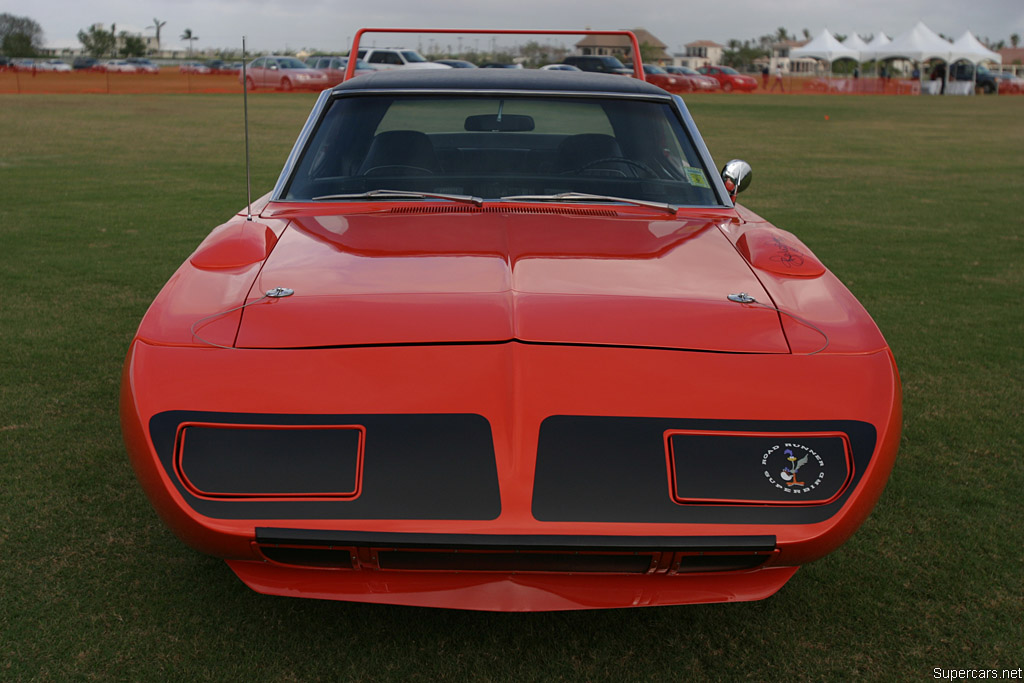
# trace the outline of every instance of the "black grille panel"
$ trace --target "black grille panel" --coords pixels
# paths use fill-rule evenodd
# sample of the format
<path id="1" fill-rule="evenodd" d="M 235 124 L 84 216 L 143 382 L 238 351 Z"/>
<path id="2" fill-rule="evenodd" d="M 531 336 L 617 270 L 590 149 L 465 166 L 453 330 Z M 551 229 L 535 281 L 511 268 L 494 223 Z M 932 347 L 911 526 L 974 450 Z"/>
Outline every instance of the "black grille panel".
<path id="1" fill-rule="evenodd" d="M 651 569 L 653 558 L 650 554 L 597 554 L 485 552 L 423 551 L 387 550 L 378 552 L 380 568 L 400 570 L 540 572 L 645 573 Z"/>

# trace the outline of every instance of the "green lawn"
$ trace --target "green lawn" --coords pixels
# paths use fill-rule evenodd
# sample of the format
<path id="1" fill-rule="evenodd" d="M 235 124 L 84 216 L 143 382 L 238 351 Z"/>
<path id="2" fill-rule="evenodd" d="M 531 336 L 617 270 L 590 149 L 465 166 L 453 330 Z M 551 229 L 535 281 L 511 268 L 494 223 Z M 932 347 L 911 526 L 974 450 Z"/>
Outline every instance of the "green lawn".
<path id="1" fill-rule="evenodd" d="M 905 383 L 904 444 L 891 479 L 875 512 L 851 540 L 834 554 L 801 570 L 779 594 L 761 603 L 550 614 L 486 614 L 261 597 L 243 586 L 223 563 L 187 549 L 160 523 L 134 478 L 120 439 L 116 401 L 121 363 L 135 327 L 158 289 L 208 231 L 245 204 L 241 101 L 235 96 L 162 96 L 0 96 L 0 549 L 0 680 L 455 680 L 932 679 L 934 668 L 1015 668 L 1024 666 L 1024 303 L 1020 299 L 1024 267 L 1024 98 L 944 98 L 716 96 L 692 97 L 691 109 L 719 165 L 736 156 L 754 166 L 753 186 L 741 197 L 754 210 L 801 237 L 868 307 L 893 347 Z M 251 97 L 254 195 L 269 190 L 315 96 Z"/>

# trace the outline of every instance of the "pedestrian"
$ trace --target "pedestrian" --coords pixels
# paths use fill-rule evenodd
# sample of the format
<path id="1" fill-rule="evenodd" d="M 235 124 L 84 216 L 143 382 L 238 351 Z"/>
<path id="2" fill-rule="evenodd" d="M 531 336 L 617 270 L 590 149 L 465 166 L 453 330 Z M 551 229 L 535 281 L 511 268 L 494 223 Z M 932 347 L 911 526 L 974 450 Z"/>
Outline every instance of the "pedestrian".
<path id="1" fill-rule="evenodd" d="M 785 93 L 784 85 L 782 77 L 782 71 L 781 66 L 777 65 L 775 69 L 775 78 L 772 84 L 771 92 L 774 92 L 777 86 L 780 88 L 781 92 Z"/>
<path id="2" fill-rule="evenodd" d="M 769 78 L 770 72 L 768 64 L 764 64 L 761 71 L 762 79 L 762 85 L 763 89 L 768 89 Z"/>

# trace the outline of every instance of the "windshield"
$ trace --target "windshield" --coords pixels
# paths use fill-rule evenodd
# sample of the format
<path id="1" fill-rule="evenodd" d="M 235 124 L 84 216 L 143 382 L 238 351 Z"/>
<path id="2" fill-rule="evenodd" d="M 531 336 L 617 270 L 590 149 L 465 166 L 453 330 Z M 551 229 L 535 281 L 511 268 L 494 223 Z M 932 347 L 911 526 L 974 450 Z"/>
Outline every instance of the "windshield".
<path id="1" fill-rule="evenodd" d="M 523 195 L 594 194 L 678 205 L 720 206 L 697 150 L 673 109 L 667 103 L 600 96 L 586 97 L 460 95 L 362 95 L 336 98 L 331 102 L 286 185 L 283 198 L 292 201 L 387 190 L 473 196 L 488 199 Z"/>
<path id="2" fill-rule="evenodd" d="M 308 67 L 305 64 L 296 58 L 279 58 L 276 60 L 279 67 L 283 69 L 304 69 Z"/>
<path id="3" fill-rule="evenodd" d="M 412 63 L 417 62 L 426 62 L 427 60 L 423 57 L 416 51 L 402 51 L 401 53 L 404 58 L 406 62 Z"/>
<path id="4" fill-rule="evenodd" d="M 660 67 L 653 65 L 644 65 L 644 69 L 646 73 L 653 74 L 666 74 L 666 71 Z"/>
<path id="5" fill-rule="evenodd" d="M 729 74 L 738 74 L 738 72 L 734 69 L 730 67 L 721 67 L 721 71 L 724 73 Z"/>

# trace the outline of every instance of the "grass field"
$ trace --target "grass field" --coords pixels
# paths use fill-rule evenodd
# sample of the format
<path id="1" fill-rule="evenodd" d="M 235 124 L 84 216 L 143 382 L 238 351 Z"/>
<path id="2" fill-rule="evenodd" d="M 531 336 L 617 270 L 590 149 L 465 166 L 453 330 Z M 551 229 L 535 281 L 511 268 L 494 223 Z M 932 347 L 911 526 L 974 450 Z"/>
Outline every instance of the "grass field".
<path id="1" fill-rule="evenodd" d="M 751 208 L 801 237 L 871 310 L 894 350 L 905 385 L 905 425 L 901 452 L 888 487 L 873 515 L 843 548 L 802 570 L 775 596 L 760 603 L 549 614 L 487 614 L 295 600 L 261 596 L 245 588 L 221 561 L 196 554 L 163 528 L 134 479 L 121 443 L 117 411 L 118 373 L 134 329 L 158 289 L 208 231 L 245 203 L 242 112 L 237 96 L 0 96 L 0 400 L 0 680 L 657 680 L 932 680 L 934 668 L 1014 669 L 1024 666 L 1024 306 L 1019 298 L 1024 281 L 1024 98 L 948 98 L 713 96 L 693 98 L 692 111 L 718 164 L 737 156 L 753 164 L 754 184 L 742 198 Z M 252 97 L 254 195 L 269 190 L 315 96 Z"/>

